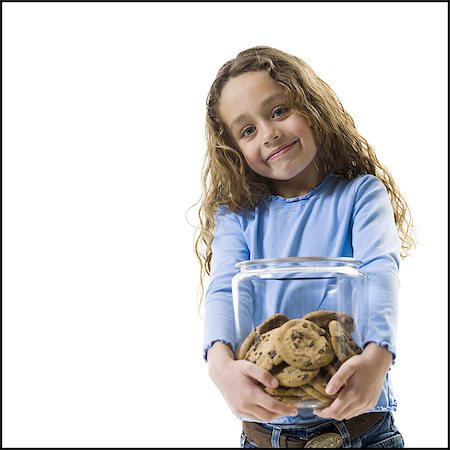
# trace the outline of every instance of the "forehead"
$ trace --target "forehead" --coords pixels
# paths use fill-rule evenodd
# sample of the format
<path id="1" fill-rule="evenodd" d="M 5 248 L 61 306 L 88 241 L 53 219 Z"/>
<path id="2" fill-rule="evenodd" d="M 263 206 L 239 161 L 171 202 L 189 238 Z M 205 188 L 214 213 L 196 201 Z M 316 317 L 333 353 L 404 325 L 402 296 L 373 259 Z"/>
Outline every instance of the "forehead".
<path id="1" fill-rule="evenodd" d="M 263 71 L 257 72 L 250 72 L 239 75 L 230 79 L 225 85 L 222 91 L 219 102 L 219 113 L 222 119 L 229 128 L 234 122 L 241 117 L 251 116 L 255 114 L 271 100 L 275 101 L 284 98 L 284 93 L 282 89 L 270 76 L 267 72 Z"/>

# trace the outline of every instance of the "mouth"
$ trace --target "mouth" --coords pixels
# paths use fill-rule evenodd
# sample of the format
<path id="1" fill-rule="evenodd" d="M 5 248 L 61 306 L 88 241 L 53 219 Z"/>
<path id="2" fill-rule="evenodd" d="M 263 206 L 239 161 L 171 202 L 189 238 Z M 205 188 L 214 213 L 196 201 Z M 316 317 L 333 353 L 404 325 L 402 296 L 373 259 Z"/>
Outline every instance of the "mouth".
<path id="1" fill-rule="evenodd" d="M 278 159 L 276 158 L 280 157 L 288 152 L 298 141 L 299 140 L 295 140 L 295 141 L 289 144 L 282 146 L 279 147 L 272 151 L 267 158 L 266 161 Z"/>

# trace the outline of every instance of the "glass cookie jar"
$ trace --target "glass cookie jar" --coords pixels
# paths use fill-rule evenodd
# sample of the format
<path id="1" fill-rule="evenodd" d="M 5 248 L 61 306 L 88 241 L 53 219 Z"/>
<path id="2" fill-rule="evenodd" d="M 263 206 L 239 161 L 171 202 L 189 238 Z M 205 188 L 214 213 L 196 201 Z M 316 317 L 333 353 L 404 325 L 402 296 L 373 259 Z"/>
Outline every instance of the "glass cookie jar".
<path id="1" fill-rule="evenodd" d="M 233 277 L 232 285 L 235 331 L 236 359 L 245 359 L 269 371 L 280 382 L 276 389 L 264 388 L 267 393 L 284 402 L 294 404 L 300 409 L 322 407 L 331 403 L 337 395 L 329 396 L 325 391 L 326 384 L 344 361 L 362 352 L 362 337 L 367 311 L 363 312 L 366 301 L 366 277 L 360 269 L 361 262 L 352 258 L 292 257 L 242 261 L 235 266 L 241 270 Z"/>

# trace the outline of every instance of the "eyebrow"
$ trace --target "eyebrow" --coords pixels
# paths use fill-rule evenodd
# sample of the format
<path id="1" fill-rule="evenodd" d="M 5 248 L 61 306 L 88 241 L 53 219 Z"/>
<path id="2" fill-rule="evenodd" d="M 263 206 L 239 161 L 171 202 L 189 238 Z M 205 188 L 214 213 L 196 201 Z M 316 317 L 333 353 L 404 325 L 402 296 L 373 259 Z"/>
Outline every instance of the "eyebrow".
<path id="1" fill-rule="evenodd" d="M 266 105 L 270 103 L 274 100 L 278 98 L 283 98 L 284 100 L 284 95 L 281 93 L 275 93 L 277 94 L 273 94 L 268 97 L 261 103 L 261 107 L 265 107 Z M 241 122 L 247 117 L 247 114 L 242 114 L 237 117 L 237 118 L 233 120 L 230 126 L 230 129 L 232 129 Z"/>

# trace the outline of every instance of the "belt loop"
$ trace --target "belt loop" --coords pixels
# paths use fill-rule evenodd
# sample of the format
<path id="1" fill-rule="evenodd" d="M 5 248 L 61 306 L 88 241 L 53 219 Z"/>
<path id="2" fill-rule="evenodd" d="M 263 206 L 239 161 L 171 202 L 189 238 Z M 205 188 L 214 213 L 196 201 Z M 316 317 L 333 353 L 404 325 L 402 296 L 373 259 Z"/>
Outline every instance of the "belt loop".
<path id="1" fill-rule="evenodd" d="M 345 425 L 344 426 L 343 422 L 338 421 L 334 423 L 334 425 L 338 430 L 342 436 L 343 440 L 342 448 L 350 448 L 352 447 L 351 443 L 351 439 L 349 431 Z"/>
<path id="2" fill-rule="evenodd" d="M 280 446 L 280 442 L 281 428 L 277 427 L 273 427 L 272 431 L 271 442 L 272 448 L 281 448 Z"/>

